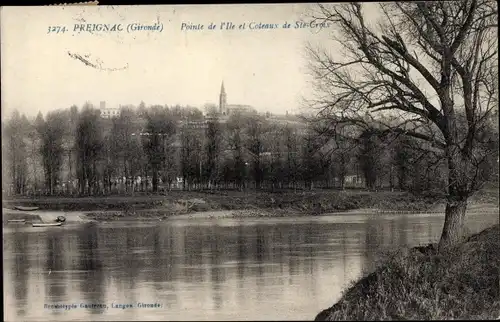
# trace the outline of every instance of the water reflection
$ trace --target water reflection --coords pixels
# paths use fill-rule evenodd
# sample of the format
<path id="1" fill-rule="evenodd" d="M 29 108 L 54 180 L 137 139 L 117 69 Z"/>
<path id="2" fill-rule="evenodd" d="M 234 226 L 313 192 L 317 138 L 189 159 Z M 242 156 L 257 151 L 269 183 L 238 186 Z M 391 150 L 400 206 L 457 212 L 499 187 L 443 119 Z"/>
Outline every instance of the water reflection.
<path id="1" fill-rule="evenodd" d="M 30 268 L 30 264 L 28 257 L 27 250 L 29 246 L 28 235 L 24 234 L 17 234 L 13 236 L 14 249 L 12 254 L 14 258 L 11 262 L 11 270 L 13 273 L 13 287 L 14 291 L 13 293 L 15 301 L 15 307 L 17 311 L 17 315 L 25 315 L 26 302 L 28 291 L 28 282 L 26 277 Z"/>
<path id="2" fill-rule="evenodd" d="M 89 304 L 100 303 L 105 303 L 106 299 L 107 283 L 105 274 L 103 270 L 104 265 L 102 257 L 100 253 L 102 245 L 100 245 L 102 236 L 96 225 L 88 225 L 77 232 L 78 239 L 77 246 L 77 252 L 79 255 L 78 266 L 78 270 L 84 272 L 79 274 L 79 284 L 80 294 L 82 294 L 84 302 Z M 89 307 L 84 309 L 87 310 L 92 314 L 102 314 L 106 309 Z"/>
<path id="3" fill-rule="evenodd" d="M 22 230 L 4 231 L 4 288 L 7 320 L 150 320 L 311 319 L 318 312 L 336 301 L 347 284 L 365 271 L 373 270 L 381 251 L 401 246 L 412 245 L 436 241 L 440 232 L 443 218 L 439 216 L 395 216 L 391 217 L 357 216 L 346 216 L 342 218 L 327 217 L 281 221 L 277 220 L 222 220 L 207 222 L 174 221 L 154 226 L 132 225 L 114 228 L 109 225 L 76 226 L 72 229 Z M 79 308 L 71 310 L 44 309 L 44 304 L 122 304 L 135 302 L 160 303 L 163 307 L 154 309 L 121 309 Z M 478 231 L 498 221 L 498 212 L 467 217 L 471 231 Z"/>

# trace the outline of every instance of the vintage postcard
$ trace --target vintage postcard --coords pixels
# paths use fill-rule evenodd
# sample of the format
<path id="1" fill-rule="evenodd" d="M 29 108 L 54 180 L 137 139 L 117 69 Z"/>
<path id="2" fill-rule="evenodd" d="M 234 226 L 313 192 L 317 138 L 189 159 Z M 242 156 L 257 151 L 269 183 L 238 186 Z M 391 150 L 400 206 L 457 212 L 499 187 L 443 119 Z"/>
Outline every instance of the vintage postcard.
<path id="1" fill-rule="evenodd" d="M 489 0 L 462 0 L 449 2 L 420 2 L 113 6 L 81 5 L 1 8 L 1 106 L 4 317 L 6 321 L 272 320 L 491 319 L 499 317 L 498 240 L 498 46 L 497 3 Z"/>

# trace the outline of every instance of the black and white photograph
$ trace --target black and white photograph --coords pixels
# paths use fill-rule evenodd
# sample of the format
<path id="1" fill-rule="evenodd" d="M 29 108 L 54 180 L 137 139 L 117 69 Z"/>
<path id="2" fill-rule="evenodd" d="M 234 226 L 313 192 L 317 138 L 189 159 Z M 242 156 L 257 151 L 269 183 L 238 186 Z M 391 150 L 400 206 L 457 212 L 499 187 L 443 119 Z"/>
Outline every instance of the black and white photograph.
<path id="1" fill-rule="evenodd" d="M 498 3 L 492 0 L 458 0 L 454 1 L 420 1 L 157 5 L 101 5 L 97 3 L 41 6 L 2 6 L 0 10 L 3 264 L 4 321 L 103 321 L 428 320 L 500 320 L 500 261 L 498 67 Z"/>

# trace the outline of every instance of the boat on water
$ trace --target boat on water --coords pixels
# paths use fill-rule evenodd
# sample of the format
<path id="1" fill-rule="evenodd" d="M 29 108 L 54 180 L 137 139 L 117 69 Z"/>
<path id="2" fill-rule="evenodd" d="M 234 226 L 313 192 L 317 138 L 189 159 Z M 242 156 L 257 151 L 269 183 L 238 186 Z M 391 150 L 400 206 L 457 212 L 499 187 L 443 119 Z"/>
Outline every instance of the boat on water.
<path id="1" fill-rule="evenodd" d="M 27 221 L 24 219 L 11 219 L 6 222 L 10 223 L 24 223 Z"/>
<path id="2" fill-rule="evenodd" d="M 14 209 L 24 211 L 34 211 L 39 209 L 39 207 L 32 207 L 18 206 L 14 206 Z"/>
<path id="3" fill-rule="evenodd" d="M 63 224 L 60 222 L 56 222 L 58 223 L 32 223 L 32 226 L 35 227 L 47 227 L 56 226 L 60 226 Z"/>

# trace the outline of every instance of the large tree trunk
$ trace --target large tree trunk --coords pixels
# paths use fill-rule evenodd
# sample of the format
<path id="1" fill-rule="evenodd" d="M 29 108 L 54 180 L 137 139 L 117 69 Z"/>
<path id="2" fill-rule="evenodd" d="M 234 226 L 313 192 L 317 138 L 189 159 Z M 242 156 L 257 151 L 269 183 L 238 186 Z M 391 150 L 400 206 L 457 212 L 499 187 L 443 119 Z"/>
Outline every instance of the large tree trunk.
<path id="1" fill-rule="evenodd" d="M 445 220 L 439 244 L 440 249 L 456 244 L 462 241 L 463 239 L 465 219 L 467 204 L 467 197 L 453 198 L 451 195 L 446 204 L 445 216 Z"/>
<path id="2" fill-rule="evenodd" d="M 445 221 L 439 244 L 439 248 L 451 246 L 462 241 L 464 236 L 465 217 L 468 197 L 471 191 L 469 185 L 470 162 L 457 145 L 449 144 L 447 152 L 448 166 L 448 194 L 445 215 Z"/>

